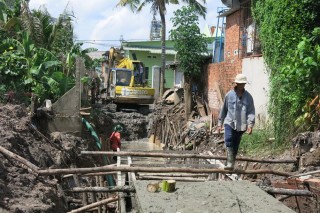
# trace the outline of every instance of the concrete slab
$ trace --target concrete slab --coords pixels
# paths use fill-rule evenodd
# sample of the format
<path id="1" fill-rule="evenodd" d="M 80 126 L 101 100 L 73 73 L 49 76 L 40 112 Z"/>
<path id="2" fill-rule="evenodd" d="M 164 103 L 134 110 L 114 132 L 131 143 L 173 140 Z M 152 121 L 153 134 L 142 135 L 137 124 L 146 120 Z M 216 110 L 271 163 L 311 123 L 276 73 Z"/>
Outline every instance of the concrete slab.
<path id="1" fill-rule="evenodd" d="M 236 213 L 240 212 L 253 213 L 267 213 L 272 212 L 287 213 L 291 213 L 295 212 L 250 182 L 246 181 L 221 181 L 199 182 L 176 182 L 176 191 L 172 193 L 162 192 L 152 193 L 147 191 L 147 185 L 153 181 L 138 180 L 133 183 L 136 189 L 136 196 L 139 207 L 139 212 L 144 213 L 150 212 L 155 213 L 163 212 L 168 213 L 230 213 L 228 212 Z"/>

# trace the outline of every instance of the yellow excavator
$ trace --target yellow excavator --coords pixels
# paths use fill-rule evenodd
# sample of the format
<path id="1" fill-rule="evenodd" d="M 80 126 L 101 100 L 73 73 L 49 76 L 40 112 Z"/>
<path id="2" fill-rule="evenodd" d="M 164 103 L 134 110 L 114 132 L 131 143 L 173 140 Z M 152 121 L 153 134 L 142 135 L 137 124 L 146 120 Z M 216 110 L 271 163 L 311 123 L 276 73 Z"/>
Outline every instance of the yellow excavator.
<path id="1" fill-rule="evenodd" d="M 133 109 L 138 111 L 143 114 L 149 114 L 149 104 L 153 104 L 154 100 L 154 96 L 155 90 L 147 85 L 145 78 L 145 70 L 144 66 L 142 62 L 137 60 L 132 60 L 124 56 L 123 51 L 120 49 L 112 47 L 105 55 L 107 59 L 108 67 L 105 68 L 106 73 L 105 73 L 107 82 L 105 90 L 107 94 L 107 98 L 117 105 L 117 111 Z"/>

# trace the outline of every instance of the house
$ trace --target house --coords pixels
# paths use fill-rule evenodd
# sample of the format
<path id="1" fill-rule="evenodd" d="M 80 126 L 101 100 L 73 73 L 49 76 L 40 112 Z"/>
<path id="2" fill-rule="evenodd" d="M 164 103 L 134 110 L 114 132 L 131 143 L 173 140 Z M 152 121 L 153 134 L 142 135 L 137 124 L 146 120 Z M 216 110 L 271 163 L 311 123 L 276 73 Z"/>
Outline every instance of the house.
<path id="1" fill-rule="evenodd" d="M 153 87 L 155 81 L 160 81 L 159 70 L 161 67 L 161 40 L 151 40 L 149 41 L 122 41 L 122 48 L 124 49 L 125 53 L 129 58 L 136 59 L 141 61 L 145 64 L 148 82 L 149 85 Z M 174 68 L 178 66 L 173 66 L 176 62 L 176 52 L 174 49 L 174 44 L 172 40 L 166 40 L 166 61 L 165 82 L 165 89 L 176 87 L 182 87 L 183 81 L 183 72 Z M 207 35 L 209 39 L 208 48 L 209 57 L 212 57 L 213 49 L 213 42 L 216 38 L 212 35 Z M 220 42 L 215 45 L 220 45 Z"/>
<path id="2" fill-rule="evenodd" d="M 204 79 L 208 79 L 205 83 L 205 95 L 208 101 L 208 104 L 214 115 L 217 115 L 221 107 L 224 96 L 232 87 L 232 82 L 237 74 L 242 73 L 246 75 L 248 79 L 248 83 L 245 88 L 252 94 L 255 104 L 257 119 L 257 123 L 263 124 L 267 116 L 268 88 L 268 75 L 261 52 L 260 44 L 252 17 L 251 12 L 251 0 L 222 0 L 222 3 L 226 5 L 228 9 L 221 10 L 218 17 L 226 20 L 225 25 L 223 25 L 224 35 L 224 55 L 223 60 L 215 63 L 210 63 L 204 73 Z"/>

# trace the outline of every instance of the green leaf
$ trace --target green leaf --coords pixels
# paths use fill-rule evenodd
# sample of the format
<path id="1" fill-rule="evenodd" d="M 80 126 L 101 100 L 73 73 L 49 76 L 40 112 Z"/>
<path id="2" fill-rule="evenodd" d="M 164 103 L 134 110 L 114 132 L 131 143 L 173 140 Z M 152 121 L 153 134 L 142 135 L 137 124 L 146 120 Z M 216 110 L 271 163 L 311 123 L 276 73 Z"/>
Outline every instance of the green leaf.
<path id="1" fill-rule="evenodd" d="M 45 68 L 46 69 L 47 69 L 61 65 L 61 62 L 59 61 L 47 61 L 43 63 L 43 64 Z"/>
<path id="2" fill-rule="evenodd" d="M 25 85 L 30 84 L 34 81 L 33 80 L 32 78 L 29 78 L 25 80 L 24 83 Z"/>
<path id="3" fill-rule="evenodd" d="M 31 67 L 29 71 L 31 73 L 29 74 L 38 75 L 40 71 L 39 67 L 38 67 L 32 66 L 34 67 Z"/>

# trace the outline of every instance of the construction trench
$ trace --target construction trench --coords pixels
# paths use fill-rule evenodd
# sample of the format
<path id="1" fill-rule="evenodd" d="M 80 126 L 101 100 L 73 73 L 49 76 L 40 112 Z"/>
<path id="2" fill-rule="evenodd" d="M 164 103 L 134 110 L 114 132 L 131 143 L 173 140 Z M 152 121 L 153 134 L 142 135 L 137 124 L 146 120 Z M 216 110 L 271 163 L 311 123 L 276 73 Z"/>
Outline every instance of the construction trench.
<path id="1" fill-rule="evenodd" d="M 239 153 L 234 171 L 228 171 L 223 169 L 226 158 L 222 135 L 215 134 L 214 129 L 215 124 L 201 99 L 197 99 L 192 120 L 185 120 L 183 103 L 177 101 L 155 104 L 152 112 L 147 116 L 134 112 L 115 112 L 109 105 L 97 104 L 89 108 L 81 108 L 78 86 L 52 105 L 52 112 L 45 106 L 34 116 L 30 115 L 30 109 L 22 105 L 5 104 L 0 107 L 0 212 L 154 212 L 299 212 L 320 212 L 319 200 L 320 132 L 310 132 L 301 134 L 292 141 L 292 149 L 279 155 L 250 158 Z M 107 137 L 111 134 L 114 124 L 123 124 L 122 145 L 120 152 L 111 152 Z"/>

